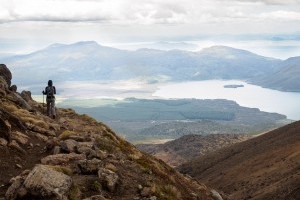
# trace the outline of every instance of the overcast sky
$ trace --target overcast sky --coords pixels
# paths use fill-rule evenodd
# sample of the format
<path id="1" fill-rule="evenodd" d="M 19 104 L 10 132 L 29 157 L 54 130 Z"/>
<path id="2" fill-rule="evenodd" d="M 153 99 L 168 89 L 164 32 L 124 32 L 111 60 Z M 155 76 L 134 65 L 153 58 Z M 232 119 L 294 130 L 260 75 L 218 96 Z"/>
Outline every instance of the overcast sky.
<path id="1" fill-rule="evenodd" d="M 250 50 L 263 55 L 281 58 L 300 55 L 300 0 L 167 0 L 0 0 L 0 53 L 11 52 L 23 53 L 42 48 L 53 43 L 71 43 L 79 41 L 94 40 L 101 44 L 124 48 L 146 46 L 150 43 L 160 41 L 196 43 L 199 49 L 213 45 L 225 45 Z"/>

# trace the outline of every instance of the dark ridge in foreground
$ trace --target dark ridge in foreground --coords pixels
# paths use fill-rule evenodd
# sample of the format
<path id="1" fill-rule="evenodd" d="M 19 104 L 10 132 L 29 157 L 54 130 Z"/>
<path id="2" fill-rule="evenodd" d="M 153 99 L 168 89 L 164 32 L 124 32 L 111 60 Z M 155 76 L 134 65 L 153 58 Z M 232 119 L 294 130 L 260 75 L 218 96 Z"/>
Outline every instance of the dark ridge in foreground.
<path id="1" fill-rule="evenodd" d="M 233 199 L 244 199 L 283 200 L 293 200 L 300 199 L 300 120 L 291 124 L 285 126 L 244 142 L 239 143 L 206 156 L 200 157 L 184 164 L 178 168 L 180 172 L 188 174 L 197 179 L 202 181 L 209 186 L 216 188 L 223 191 Z"/>

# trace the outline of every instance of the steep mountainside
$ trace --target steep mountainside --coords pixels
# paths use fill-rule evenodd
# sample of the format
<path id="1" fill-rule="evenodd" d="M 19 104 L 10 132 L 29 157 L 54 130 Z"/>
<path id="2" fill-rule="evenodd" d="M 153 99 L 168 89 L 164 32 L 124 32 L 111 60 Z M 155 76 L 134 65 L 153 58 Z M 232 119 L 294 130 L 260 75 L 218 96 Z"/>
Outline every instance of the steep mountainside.
<path id="1" fill-rule="evenodd" d="M 189 174 L 199 180 L 203 181 L 208 185 L 219 189 L 225 192 L 233 199 L 244 199 L 283 200 L 293 200 L 300 199 L 300 186 L 299 188 L 300 179 L 300 121 L 298 121 L 249 140 L 231 146 L 206 156 L 195 159 L 179 167 L 180 172 Z"/>
<path id="2" fill-rule="evenodd" d="M 16 91 L 17 87 L 11 84 L 12 75 L 5 65 L 0 64 L 0 194 L 2 200 L 5 194 L 6 200 L 21 199 L 78 200 L 83 199 L 87 200 L 124 199 L 210 199 L 221 198 L 220 194 L 195 181 L 183 176 L 161 161 L 141 152 L 132 145 L 117 136 L 110 128 L 86 115 L 80 115 L 69 109 L 58 109 L 58 117 L 54 120 L 44 115 L 44 109 L 43 105 L 32 100 L 30 92 L 24 91 L 20 94 Z"/>
<path id="3" fill-rule="evenodd" d="M 198 135 L 186 135 L 179 138 L 175 140 L 162 144 L 137 144 L 136 146 L 141 150 L 155 156 L 156 157 L 163 160 L 171 166 L 176 167 L 201 155 L 206 155 L 217 150 L 221 148 L 226 147 L 238 142 L 244 141 L 252 137 L 248 135 L 228 134 L 212 134 L 210 135 L 204 135 L 206 136 Z"/>
<path id="4" fill-rule="evenodd" d="M 285 91 L 300 92 L 300 57 L 294 57 L 288 59 L 281 64 L 280 70 L 276 72 L 262 78 L 258 78 L 256 81 L 254 78 L 254 83 L 255 83 L 262 86 L 279 90 Z"/>
<path id="5" fill-rule="evenodd" d="M 2 60 L 6 63 L 11 66 L 17 83 L 28 84 L 40 83 L 49 79 L 49 76 L 56 77 L 56 82 L 60 81 L 81 80 L 121 80 L 142 77 L 152 78 L 167 77 L 172 80 L 192 80 L 215 79 L 247 79 L 261 75 L 265 75 L 273 72 L 278 69 L 278 64 L 282 62 L 281 60 L 263 57 L 250 52 L 223 46 L 217 46 L 205 49 L 198 52 L 194 52 L 175 50 L 167 51 L 148 49 L 142 49 L 135 51 L 129 51 L 112 48 L 99 45 L 95 42 L 81 42 L 68 45 L 58 44 L 52 45 L 42 50 L 27 55 L 13 56 Z M 30 78 L 34 74 L 36 78 Z"/>

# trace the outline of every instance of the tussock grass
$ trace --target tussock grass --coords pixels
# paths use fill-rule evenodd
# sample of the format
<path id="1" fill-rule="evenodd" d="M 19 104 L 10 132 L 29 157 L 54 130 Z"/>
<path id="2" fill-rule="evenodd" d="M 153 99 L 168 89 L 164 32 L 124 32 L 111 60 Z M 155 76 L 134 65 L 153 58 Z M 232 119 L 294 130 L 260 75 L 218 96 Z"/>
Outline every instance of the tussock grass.
<path id="1" fill-rule="evenodd" d="M 81 193 L 80 189 L 77 185 L 73 184 L 70 189 L 68 197 L 69 197 L 69 200 L 79 200 L 83 199 L 81 197 Z"/>
<path id="2" fill-rule="evenodd" d="M 171 185 L 162 185 L 164 186 L 159 185 L 157 187 L 156 185 L 155 196 L 159 197 L 158 198 L 158 199 L 165 200 L 177 200 L 182 199 L 181 193 L 179 192 L 175 186 Z"/>
<path id="3" fill-rule="evenodd" d="M 90 189 L 96 192 L 97 192 L 101 191 L 102 187 L 102 186 L 98 181 L 94 181 L 91 185 L 90 187 L 92 187 Z"/>
<path id="4" fill-rule="evenodd" d="M 5 102 L 6 103 L 3 103 L 4 108 L 9 112 L 15 115 L 21 119 L 22 121 L 26 123 L 30 123 L 36 126 L 38 126 L 45 129 L 49 129 L 49 125 L 45 122 L 41 120 L 36 116 L 31 113 L 27 110 L 20 108 L 12 104 L 9 104 Z"/>
<path id="5" fill-rule="evenodd" d="M 50 168 L 58 172 L 60 172 L 69 176 L 71 176 L 73 174 L 72 170 L 68 167 L 56 165 L 57 166 L 49 166 Z"/>
<path id="6" fill-rule="evenodd" d="M 95 119 L 85 114 L 81 114 L 83 115 L 79 115 L 80 119 L 87 122 L 91 124 L 91 125 L 99 123 L 95 120 Z"/>
<path id="7" fill-rule="evenodd" d="M 70 136 L 75 135 L 76 135 L 76 132 L 67 130 L 65 131 L 64 131 L 57 137 L 61 140 L 65 140 L 69 138 Z"/>
<path id="8" fill-rule="evenodd" d="M 108 152 L 109 153 L 114 153 L 120 148 L 117 148 L 116 144 L 111 140 L 105 137 L 97 137 L 95 143 L 99 149 L 104 150 Z"/>

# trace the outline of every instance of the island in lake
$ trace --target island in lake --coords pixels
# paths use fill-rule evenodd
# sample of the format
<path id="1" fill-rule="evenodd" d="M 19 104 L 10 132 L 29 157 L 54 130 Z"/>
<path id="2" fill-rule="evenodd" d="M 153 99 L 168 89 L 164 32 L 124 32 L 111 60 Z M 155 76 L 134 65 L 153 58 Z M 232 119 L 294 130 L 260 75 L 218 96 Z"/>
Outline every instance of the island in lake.
<path id="1" fill-rule="evenodd" d="M 224 88 L 235 88 L 244 87 L 244 85 L 240 84 L 241 85 L 237 84 L 232 84 L 230 85 L 224 85 Z"/>

